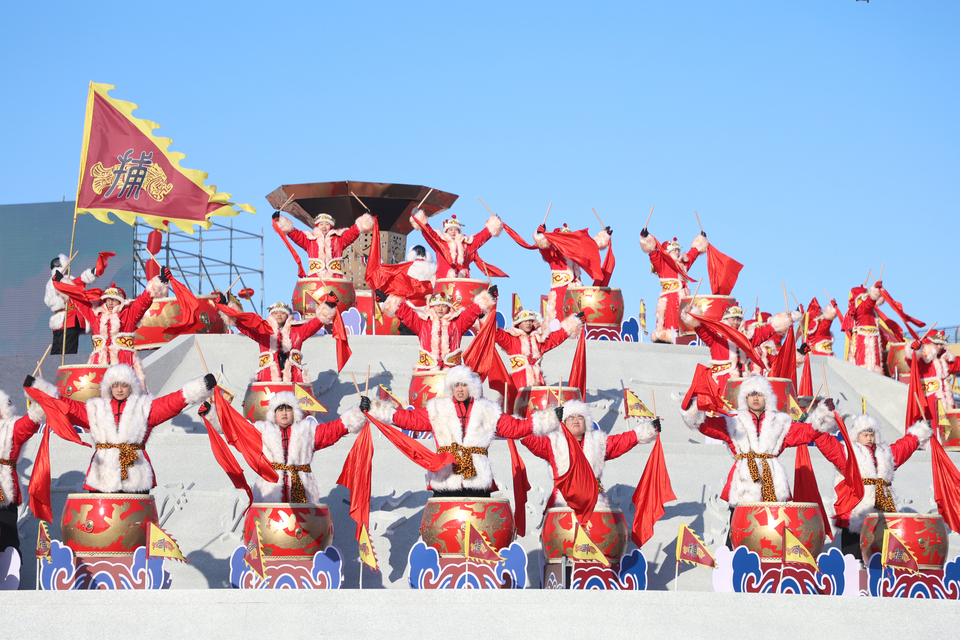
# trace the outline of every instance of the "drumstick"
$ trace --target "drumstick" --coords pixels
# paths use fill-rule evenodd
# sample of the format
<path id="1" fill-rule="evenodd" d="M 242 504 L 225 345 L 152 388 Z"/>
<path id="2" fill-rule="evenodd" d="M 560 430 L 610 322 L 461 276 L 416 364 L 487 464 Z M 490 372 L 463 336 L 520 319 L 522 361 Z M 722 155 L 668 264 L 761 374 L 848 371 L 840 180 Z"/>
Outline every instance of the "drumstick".
<path id="1" fill-rule="evenodd" d="M 783 289 L 783 293 L 785 304 L 785 308 L 788 315 L 789 315 L 790 311 L 787 296 L 785 285 L 785 282 L 782 282 Z"/>
<path id="2" fill-rule="evenodd" d="M 495 216 L 498 215 L 494 213 L 485 203 L 479 196 L 478 199 L 483 205 L 491 214 Z"/>
<path id="3" fill-rule="evenodd" d="M 800 307 L 801 306 L 799 302 L 796 298 L 791 289 L 790 295 L 791 293 L 791 297 L 793 297 L 798 307 Z"/>
<path id="4" fill-rule="evenodd" d="M 920 342 L 922 343 L 924 339 L 926 339 L 930 334 L 936 325 L 937 325 L 938 321 L 934 322 L 921 339 Z"/>
<path id="5" fill-rule="evenodd" d="M 210 372 L 205 362 L 205 360 L 200 347 L 199 343 L 195 341 L 195 346 L 200 358 L 206 373 L 209 374 Z"/>
<path id="6" fill-rule="evenodd" d="M 832 300 L 832 299 L 828 293 L 825 289 L 825 288 L 821 290 L 823 290 L 828 302 Z"/>
<path id="7" fill-rule="evenodd" d="M 238 275 L 237 277 L 231 284 L 224 293 L 228 293 L 233 286 L 240 280 L 242 276 Z"/>
<path id="8" fill-rule="evenodd" d="M 829 388 L 825 371 L 825 367 L 823 362 L 821 362 L 821 366 L 823 381 L 822 386 L 824 386 L 826 394 L 828 398 L 830 397 Z"/>
<path id="9" fill-rule="evenodd" d="M 866 286 L 871 274 L 872 270 L 873 269 L 868 269 L 868 273 L 866 277 L 864 282 L 864 286 Z"/>
<path id="10" fill-rule="evenodd" d="M 352 371 L 351 373 L 351 377 L 353 381 L 356 390 L 358 394 L 358 396 L 362 397 L 360 390 L 354 375 Z"/>
<path id="11" fill-rule="evenodd" d="M 367 394 L 369 390 L 370 370 L 370 365 L 368 364 L 367 368 L 366 377 L 366 381 L 364 395 L 368 395 Z"/>
<path id="12" fill-rule="evenodd" d="M 643 228 L 647 229 L 649 221 L 652 215 L 655 206 L 651 206 L 651 209 L 648 215 L 648 217 L 645 223 Z"/>
<path id="13" fill-rule="evenodd" d="M 657 415 L 657 413 L 655 399 L 654 391 L 655 390 L 651 389 L 651 394 L 652 406 L 655 419 Z"/>
<path id="14" fill-rule="evenodd" d="M 427 198 L 432 193 L 433 189 L 431 188 L 430 188 L 427 193 L 420 202 L 417 207 L 417 209 L 421 209 L 424 203 Z"/>
<path id="15" fill-rule="evenodd" d="M 42 363 L 51 350 L 52 344 L 47 346 L 46 350 L 41 358 L 38 362 L 36 367 L 32 375 L 36 376 L 41 367 Z"/>
<path id="16" fill-rule="evenodd" d="M 695 290 L 693 298 L 691 300 L 690 307 L 691 305 L 692 307 L 695 302 L 696 296 L 699 290 L 703 278 L 701 278 Z"/>
<path id="17" fill-rule="evenodd" d="M 883 281 L 882 280 L 882 276 L 885 265 L 885 260 L 882 264 L 880 273 L 879 274 L 876 280 L 879 282 Z"/>
<path id="18" fill-rule="evenodd" d="M 78 249 L 73 255 L 73 256 L 68 259 L 67 263 L 60 268 L 61 273 L 66 273 L 67 270 L 69 266 L 72 262 L 74 258 L 78 255 L 79 251 Z"/>
<path id="19" fill-rule="evenodd" d="M 489 285 L 492 286 L 492 280 L 487 270 L 482 267 L 481 268 L 481 272 L 482 272 L 487 276 Z M 479 267 L 480 263 L 478 263 Z"/>
<path id="20" fill-rule="evenodd" d="M 369 208 L 363 203 L 355 193 L 351 190 L 350 192 L 351 196 L 353 196 L 367 211 L 369 213 L 371 212 Z"/>
<path id="21" fill-rule="evenodd" d="M 703 230 L 701 222 L 698 215 L 697 211 L 695 209 L 695 215 L 698 222 L 698 225 L 700 229 L 701 233 L 702 236 L 703 234 Z"/>
<path id="22" fill-rule="evenodd" d="M 600 223 L 601 227 L 605 228 L 606 227 L 600 218 L 595 209 L 596 208 L 591 208 Z"/>
<path id="23" fill-rule="evenodd" d="M 294 199 L 294 194 L 291 194 L 284 202 L 281 207 L 279 207 L 278 211 L 283 211 Z"/>
<path id="24" fill-rule="evenodd" d="M 544 226 L 546 222 L 550 212 L 550 210 L 552 206 L 552 202 L 550 203 L 549 203 L 547 211 L 543 220 L 543 224 Z"/>

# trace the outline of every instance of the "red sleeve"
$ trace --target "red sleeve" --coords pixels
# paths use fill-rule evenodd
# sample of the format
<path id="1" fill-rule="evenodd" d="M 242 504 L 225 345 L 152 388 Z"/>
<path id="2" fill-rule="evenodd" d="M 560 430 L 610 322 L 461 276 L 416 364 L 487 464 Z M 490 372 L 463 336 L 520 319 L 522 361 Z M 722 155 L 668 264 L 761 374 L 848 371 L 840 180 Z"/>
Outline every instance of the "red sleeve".
<path id="1" fill-rule="evenodd" d="M 856 311 L 857 314 L 868 314 L 873 312 L 876 306 L 876 301 L 869 297 L 869 294 L 864 301 L 863 301 L 857 306 Z"/>
<path id="2" fill-rule="evenodd" d="M 18 451 L 23 444 L 39 430 L 40 424 L 33 421 L 28 414 L 15 421 L 13 429 L 12 447 L 12 451 Z"/>
<path id="3" fill-rule="evenodd" d="M 793 422 L 784 441 L 783 448 L 807 445 L 816 441 L 822 435 L 829 435 L 815 429 L 807 423 Z"/>
<path id="4" fill-rule="evenodd" d="M 419 336 L 422 329 L 426 322 L 417 315 L 405 302 L 401 302 L 396 311 L 396 317 L 406 326 Z"/>
<path id="5" fill-rule="evenodd" d="M 497 436 L 512 439 L 521 439 L 533 433 L 533 423 L 532 418 L 520 419 L 506 414 L 502 414 L 496 425 L 496 430 Z"/>
<path id="6" fill-rule="evenodd" d="M 123 323 L 123 330 L 127 332 L 134 331 L 142 318 L 153 303 L 153 298 L 147 290 L 144 290 L 125 311 L 125 315 Z"/>
<path id="7" fill-rule="evenodd" d="M 552 463 L 553 453 L 549 438 L 545 436 L 530 435 L 523 438 L 521 442 L 529 451 L 539 458 Z"/>
<path id="8" fill-rule="evenodd" d="M 694 264 L 696 260 L 700 254 L 696 248 L 692 247 L 687 253 L 686 256 L 687 260 L 685 266 L 688 271 Z"/>
<path id="9" fill-rule="evenodd" d="M 301 343 L 309 338 L 319 331 L 322 327 L 323 323 L 318 314 L 310 320 L 302 324 L 296 325 L 291 328 L 291 333 L 294 334 Z"/>
<path id="10" fill-rule="evenodd" d="M 566 331 L 562 328 L 549 334 L 546 340 L 541 345 L 540 347 L 541 355 L 557 347 L 565 341 L 569 337 Z"/>
<path id="11" fill-rule="evenodd" d="M 890 445 L 892 455 L 894 460 L 895 468 L 898 468 L 909 459 L 919 446 L 919 441 L 915 435 L 907 434 Z"/>
<path id="12" fill-rule="evenodd" d="M 66 397 L 62 397 L 58 399 L 67 404 L 68 408 L 67 416 L 73 425 L 79 426 L 85 430 L 89 430 L 88 416 L 85 404 Z"/>
<path id="13" fill-rule="evenodd" d="M 656 273 L 660 277 L 669 277 L 663 275 L 664 268 L 664 264 L 659 247 L 649 254 L 649 258 L 652 265 Z"/>
<path id="14" fill-rule="evenodd" d="M 502 329 L 498 328 L 495 333 L 495 338 L 496 344 L 509 354 L 511 351 L 513 345 L 512 340 L 513 336 L 512 336 Z"/>
<path id="15" fill-rule="evenodd" d="M 54 287 L 57 292 L 67 296 L 76 309 L 77 313 L 83 317 L 85 321 L 93 327 L 98 327 L 97 314 L 93 313 L 92 305 L 88 300 L 80 295 L 79 292 L 85 289 L 77 285 L 73 285 L 54 282 Z"/>
<path id="16" fill-rule="evenodd" d="M 727 430 L 726 423 L 726 419 L 722 417 L 707 417 L 704 421 L 698 428 L 699 432 L 706 436 L 723 441 L 729 444 L 733 442 Z"/>
<path id="17" fill-rule="evenodd" d="M 360 233 L 359 228 L 356 223 L 348 228 L 339 237 L 341 251 L 352 244 L 359 237 Z"/>
<path id="18" fill-rule="evenodd" d="M 325 423 L 319 423 L 315 432 L 315 451 L 331 446 L 348 433 L 341 420 L 339 419 Z"/>
<path id="19" fill-rule="evenodd" d="M 307 237 L 305 233 L 298 229 L 294 229 L 287 234 L 289 239 L 291 240 L 305 251 L 309 252 L 314 241 Z"/>
<path id="20" fill-rule="evenodd" d="M 449 251 L 437 232 L 430 226 L 428 222 L 422 224 L 416 221 L 415 226 L 420 229 L 423 236 L 428 245 L 438 254 L 438 261 L 442 255 L 449 263 L 450 259 L 448 255 Z"/>
<path id="21" fill-rule="evenodd" d="M 169 420 L 181 413 L 188 406 L 181 389 L 174 392 L 154 399 L 151 405 L 148 421 L 149 430 L 147 436 L 152 428 Z"/>
<path id="22" fill-rule="evenodd" d="M 814 442 L 817 447 L 828 461 L 840 470 L 844 469 L 846 461 L 846 451 L 845 446 L 838 441 L 836 437 L 826 433 L 822 433 Z"/>
<path id="23" fill-rule="evenodd" d="M 608 436 L 606 443 L 606 460 L 611 460 L 619 457 L 628 452 L 638 444 L 637 433 L 633 430 L 630 431 Z"/>
<path id="24" fill-rule="evenodd" d="M 752 346 L 757 347 L 761 345 L 764 342 L 770 339 L 776 332 L 772 325 L 768 323 L 755 329 L 751 342 Z"/>
<path id="25" fill-rule="evenodd" d="M 953 361 L 948 363 L 948 374 L 955 374 L 960 373 L 960 357 L 955 357 Z"/>
<path id="26" fill-rule="evenodd" d="M 490 240 L 492 236 L 489 230 L 484 226 L 480 231 L 473 235 L 471 243 L 469 245 L 469 251 L 475 254 L 479 248 L 489 240 Z"/>
<path id="27" fill-rule="evenodd" d="M 405 430 L 423 432 L 432 432 L 432 427 L 427 410 L 423 408 L 417 408 L 413 409 L 397 409 L 394 414 L 393 419 L 393 424 L 399 428 Z"/>
<path id="28" fill-rule="evenodd" d="M 718 336 L 708 329 L 702 324 L 698 324 L 694 329 L 695 332 L 700 339 L 709 347 L 711 347 L 718 343 Z"/>
<path id="29" fill-rule="evenodd" d="M 461 334 L 470 329 L 481 313 L 480 307 L 474 302 L 472 302 L 455 318 L 452 324 L 458 328 Z"/>
<path id="30" fill-rule="evenodd" d="M 235 325 L 239 332 L 259 343 L 268 341 L 271 334 L 265 334 L 260 329 L 261 325 L 264 321 L 258 314 L 250 312 L 247 312 L 234 315 Z M 216 305 L 220 307 L 224 305 Z"/>

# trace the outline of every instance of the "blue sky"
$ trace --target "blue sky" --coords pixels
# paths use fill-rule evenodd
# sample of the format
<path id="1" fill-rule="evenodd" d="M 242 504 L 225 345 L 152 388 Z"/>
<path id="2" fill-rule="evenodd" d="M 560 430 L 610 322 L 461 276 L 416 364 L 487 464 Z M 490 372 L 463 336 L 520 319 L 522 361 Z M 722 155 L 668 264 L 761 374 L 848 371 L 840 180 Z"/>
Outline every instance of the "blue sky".
<path id="1" fill-rule="evenodd" d="M 641 297 L 651 308 L 660 288 L 636 240 L 650 206 L 657 205 L 649 228 L 661 239 L 677 236 L 686 247 L 698 230 L 694 209 L 717 247 L 746 265 L 734 292 L 751 312 L 755 298 L 774 312 L 783 308 L 781 281 L 805 303 L 824 288 L 839 299 L 885 261 L 884 282 L 911 314 L 942 326 L 959 324 L 960 316 L 940 280 L 952 277 L 957 220 L 959 8 L 956 3 L 899 1 L 689 2 L 568 3 L 225 3 L 6 3 L 0 8 L 4 127 L 0 128 L 0 204 L 74 199 L 88 81 L 117 85 L 110 95 L 141 105 L 135 115 L 158 122 L 176 150 L 188 155 L 181 165 L 209 172 L 209 182 L 259 210 L 233 218 L 238 227 L 267 230 L 267 302 L 290 296 L 297 273 L 270 224 L 265 195 L 281 184 L 343 180 L 423 184 L 460 195 L 453 211 L 474 230 L 487 218 L 478 195 L 528 238 L 552 201 L 549 225 L 598 228 L 591 206 L 613 227 L 617 265 L 612 284 L 624 290 L 628 315 L 635 315 Z M 549 285 L 548 269 L 536 252 L 524 252 L 504 235 L 486 246 L 481 255 L 514 276 L 500 283 L 502 293 L 518 292 L 529 307 Z M 705 260 L 691 271 L 696 278 L 707 275 Z"/>

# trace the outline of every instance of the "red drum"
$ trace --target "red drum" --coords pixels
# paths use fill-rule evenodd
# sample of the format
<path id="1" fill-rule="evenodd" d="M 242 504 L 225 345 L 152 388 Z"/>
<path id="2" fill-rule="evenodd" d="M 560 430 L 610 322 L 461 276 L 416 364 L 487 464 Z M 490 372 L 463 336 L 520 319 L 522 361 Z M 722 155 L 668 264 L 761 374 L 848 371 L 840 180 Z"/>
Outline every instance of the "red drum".
<path id="1" fill-rule="evenodd" d="M 159 348 L 177 336 L 168 332 L 168 329 L 181 321 L 182 315 L 180 306 L 175 297 L 155 298 L 136 331 L 134 338 L 135 350 L 142 350 Z M 186 334 L 221 334 L 226 332 L 226 326 L 216 307 L 216 296 L 212 295 L 197 295 L 199 304 L 195 322 L 181 333 Z"/>
<path id="2" fill-rule="evenodd" d="M 61 534 L 63 542 L 78 556 L 130 556 L 138 547 L 146 545 L 148 522 L 159 523 L 154 496 L 147 494 L 128 494 L 82 493 L 68 495 L 61 518 Z"/>
<path id="3" fill-rule="evenodd" d="M 356 306 L 356 296 L 353 282 L 349 280 L 321 279 L 309 277 L 299 279 L 293 293 L 292 308 L 297 311 L 306 319 L 315 316 L 318 303 L 314 296 L 321 297 L 331 292 L 338 296 L 338 308 L 341 313 L 352 307 Z"/>
<path id="4" fill-rule="evenodd" d="M 245 515 L 243 539 L 245 546 L 255 539 L 255 527 L 258 523 L 263 547 L 263 559 L 268 560 L 286 560 L 300 558 L 310 558 L 331 545 L 334 537 L 334 526 L 327 504 L 263 503 L 253 503 Z"/>
<path id="5" fill-rule="evenodd" d="M 695 309 L 691 310 L 692 313 L 714 320 L 718 321 L 722 320 L 723 314 L 726 309 L 736 303 L 735 298 L 730 296 L 714 295 L 697 295 L 695 305 L 699 310 Z M 695 335 L 694 329 L 686 325 L 683 321 L 683 313 L 684 309 L 688 308 L 693 300 L 693 296 L 686 296 L 681 298 L 679 309 L 679 328 L 678 335 L 683 336 Z"/>
<path id="6" fill-rule="evenodd" d="M 571 286 L 567 287 L 563 301 L 562 310 L 564 317 L 583 311 L 586 313 L 585 320 L 586 327 L 608 327 L 620 330 L 624 312 L 624 305 L 621 290 L 617 288 L 586 286 Z"/>
<path id="7" fill-rule="evenodd" d="M 418 371 L 413 373 L 408 394 L 408 404 L 415 408 L 423 408 L 429 400 L 438 397 L 443 397 L 446 371 Z"/>
<path id="8" fill-rule="evenodd" d="M 783 523 L 791 531 L 811 554 L 815 558 L 822 552 L 825 536 L 824 525 L 819 507 L 816 503 L 805 503 L 795 502 L 779 503 L 775 502 L 759 503 L 740 503 L 735 507 L 731 523 L 731 539 L 734 547 L 745 546 L 759 555 L 761 562 L 780 562 L 782 557 L 782 538 L 779 528 Z"/>
<path id="9" fill-rule="evenodd" d="M 909 376 L 910 370 L 910 366 L 906 359 L 907 343 L 888 343 L 886 356 L 888 373 L 892 377 L 895 371 L 899 373 L 901 377 L 905 374 Z"/>
<path id="10" fill-rule="evenodd" d="M 582 400 L 579 388 L 562 386 L 564 387 L 533 386 L 520 388 L 514 404 L 513 412 L 525 418 L 536 412 L 569 400 Z"/>
<path id="11" fill-rule="evenodd" d="M 460 308 L 468 306 L 478 294 L 485 290 L 491 285 L 486 281 L 477 280 L 462 278 L 438 278 L 434 287 L 434 295 L 442 293 L 454 300 L 454 308 Z"/>
<path id="12" fill-rule="evenodd" d="M 79 364 L 75 365 L 64 365 L 58 368 L 56 386 L 61 396 L 70 398 L 79 402 L 85 402 L 92 398 L 100 396 L 100 383 L 106 370 L 109 365 L 100 365 Z"/>
<path id="13" fill-rule="evenodd" d="M 265 419 L 270 400 L 275 394 L 284 391 L 295 393 L 293 383 L 286 383 L 264 382 L 255 381 L 250 383 L 245 394 L 242 406 L 242 412 L 244 417 L 251 422 L 261 421 Z M 308 398 L 299 398 L 299 402 L 305 416 L 328 412 L 314 397 L 312 388 L 309 383 L 297 383 L 298 387 L 307 394 Z"/>
<path id="14" fill-rule="evenodd" d="M 898 513 L 871 513 L 865 518 L 861 531 L 861 539 L 860 546 L 864 563 L 868 565 L 870 556 L 875 553 L 882 553 L 884 530 L 890 530 L 908 548 L 915 558 L 921 570 L 943 569 L 947 556 L 948 548 L 948 535 L 942 516 L 935 514 Z"/>
<path id="15" fill-rule="evenodd" d="M 767 378 L 770 383 L 777 398 L 777 406 L 776 410 L 782 412 L 787 412 L 789 408 L 789 396 L 796 398 L 796 390 L 793 384 L 792 380 L 784 378 Z M 738 409 L 738 400 L 739 388 L 745 378 L 729 378 L 722 390 L 723 397 L 734 409 Z"/>
<path id="16" fill-rule="evenodd" d="M 356 291 L 356 308 L 366 317 L 367 323 L 365 334 L 370 335 L 400 335 L 400 328 L 401 324 L 398 318 L 394 317 L 390 317 L 385 314 L 381 313 L 381 321 L 376 321 L 373 309 L 373 293 L 369 290 Z"/>
<path id="17" fill-rule="evenodd" d="M 585 531 L 601 553 L 612 563 L 618 563 L 626 549 L 628 541 L 628 529 L 622 511 L 615 509 L 598 509 L 594 510 L 589 522 L 585 527 Z M 570 508 L 551 508 L 546 512 L 541 537 L 541 544 L 545 560 L 548 564 L 561 563 L 564 556 L 572 555 L 575 536 L 575 518 Z"/>
<path id="18" fill-rule="evenodd" d="M 949 427 L 945 426 L 939 428 L 939 436 L 945 450 L 952 451 L 960 451 L 960 409 L 945 410 L 946 416 L 949 422 Z"/>
<path id="19" fill-rule="evenodd" d="M 443 555 L 463 555 L 463 541 L 465 524 L 469 522 L 484 533 L 487 541 L 496 551 L 510 545 L 515 539 L 515 528 L 511 506 L 509 500 L 501 498 L 430 498 L 425 506 L 421 526 L 421 536 L 425 544 L 435 548 Z"/>

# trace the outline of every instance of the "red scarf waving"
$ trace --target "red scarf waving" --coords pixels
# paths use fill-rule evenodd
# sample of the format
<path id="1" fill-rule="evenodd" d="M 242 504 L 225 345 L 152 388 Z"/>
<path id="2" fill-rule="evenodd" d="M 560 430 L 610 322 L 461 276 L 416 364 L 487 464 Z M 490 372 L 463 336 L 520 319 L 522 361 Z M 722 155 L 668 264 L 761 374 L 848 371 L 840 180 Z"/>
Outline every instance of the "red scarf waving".
<path id="1" fill-rule="evenodd" d="M 611 239 L 607 249 L 607 253 L 604 259 L 601 269 L 603 276 L 602 278 L 593 282 L 593 286 L 600 287 L 608 287 L 616 264 L 616 262 L 612 247 L 612 239 Z"/>
<path id="2" fill-rule="evenodd" d="M 332 335 L 336 342 L 338 373 L 342 370 L 346 363 L 352 355 L 352 351 L 349 346 L 348 336 L 338 307 L 335 311 L 335 316 L 332 323 Z"/>
<path id="3" fill-rule="evenodd" d="M 935 499 L 941 516 L 952 531 L 956 532 L 960 531 L 960 473 L 943 448 L 936 434 L 930 439 L 933 476 L 933 484 Z"/>
<path id="4" fill-rule="evenodd" d="M 728 296 L 733 290 L 743 265 L 722 253 L 712 243 L 707 250 L 708 273 L 712 294 Z"/>
<path id="5" fill-rule="evenodd" d="M 565 257 L 576 263 L 594 280 L 602 280 L 603 276 L 601 260 L 596 242 L 589 235 L 586 229 L 569 232 L 547 232 L 543 234 L 554 248 Z"/>
<path id="6" fill-rule="evenodd" d="M 373 446 L 370 427 L 368 422 L 363 427 L 359 433 L 345 461 L 340 475 L 335 483 L 347 488 L 350 493 L 350 504 L 349 515 L 356 523 L 356 537 L 359 542 L 363 525 L 369 526 Z"/>
<path id="7" fill-rule="evenodd" d="M 658 434 L 653 448 L 649 456 L 639 483 L 632 497 L 632 501 L 635 507 L 635 513 L 630 537 L 639 548 L 652 537 L 654 525 L 665 513 L 664 507 L 665 503 L 676 499 L 671 484 L 664 459 L 661 440 Z"/>
<path id="8" fill-rule="evenodd" d="M 174 325 L 168 328 L 166 332 L 176 336 L 186 332 L 189 333 L 194 333 L 193 328 L 196 323 L 196 314 L 199 307 L 199 302 L 195 296 L 190 292 L 184 284 L 175 279 L 171 278 L 170 284 L 179 305 L 181 314 L 180 320 Z"/>
<path id="9" fill-rule="evenodd" d="M 421 281 L 409 276 L 408 272 L 411 262 L 389 265 L 382 264 L 381 255 L 381 250 L 379 242 L 373 242 L 371 246 L 366 265 L 365 280 L 372 289 L 409 299 L 419 299 L 431 294 L 433 290 L 431 281 Z M 374 221 L 373 238 L 379 238 L 379 222 L 375 216 Z"/>
<path id="10" fill-rule="evenodd" d="M 490 387 L 508 398 L 508 403 L 512 403 L 517 391 L 512 379 L 496 350 L 496 311 L 492 309 L 484 320 L 478 333 L 463 352 L 462 357 L 463 364 L 467 366 L 479 376 L 482 382 L 487 381 Z"/>
<path id="11" fill-rule="evenodd" d="M 367 419 L 409 459 L 426 470 L 436 472 L 445 466 L 454 463 L 456 459 L 450 452 L 439 453 L 431 451 L 423 445 L 400 431 L 381 422 L 366 412 Z"/>
<path id="12" fill-rule="evenodd" d="M 588 524 L 593 513 L 598 497 L 598 489 L 595 475 L 583 452 L 582 446 L 573 436 L 562 422 L 560 427 L 563 431 L 568 447 L 570 466 L 566 473 L 555 479 L 555 486 L 560 492 L 582 526 Z"/>
<path id="13" fill-rule="evenodd" d="M 834 410 L 834 415 L 847 449 L 846 454 L 846 462 L 842 481 L 835 486 L 837 498 L 835 504 L 835 519 L 839 519 L 852 511 L 864 496 L 864 487 L 859 467 L 850 436 L 844 422 L 839 414 Z"/>
<path id="14" fill-rule="evenodd" d="M 291 244 L 286 234 L 283 233 L 278 224 L 277 220 L 273 220 L 273 228 L 281 238 L 293 257 L 298 267 L 298 278 L 306 278 L 306 273 L 303 267 L 301 259 L 298 253 Z"/>
<path id="15" fill-rule="evenodd" d="M 517 535 L 519 537 L 524 537 L 526 530 L 526 524 L 525 520 L 526 514 L 525 508 L 527 499 L 527 494 L 531 487 L 528 480 L 524 463 L 518 452 L 514 439 L 508 439 L 507 441 L 511 456 L 514 498 L 514 519 Z"/>
<path id="16" fill-rule="evenodd" d="M 721 335 L 735 344 L 758 366 L 766 370 L 762 361 L 748 338 L 741 332 L 719 321 L 711 319 L 691 313 L 691 316 L 702 323 L 707 328 Z"/>
<path id="17" fill-rule="evenodd" d="M 503 226 L 509 237 L 511 238 L 521 247 L 528 250 L 535 250 L 539 248 L 534 244 L 529 244 L 514 230 L 510 226 L 504 222 Z"/>
<path id="18" fill-rule="evenodd" d="M 274 470 L 270 461 L 263 454 L 261 433 L 238 413 L 223 396 L 219 387 L 215 387 L 213 396 L 218 418 L 226 440 L 232 446 L 239 451 L 249 466 L 267 482 L 276 483 L 280 480 L 278 473 Z"/>
<path id="19" fill-rule="evenodd" d="M 723 400 L 717 383 L 712 376 L 710 367 L 697 363 L 693 378 L 686 394 L 681 403 L 681 409 L 687 410 L 692 400 L 696 396 L 697 408 L 701 411 L 706 411 L 729 415 L 730 409 Z"/>
<path id="20" fill-rule="evenodd" d="M 581 398 L 586 402 L 586 369 L 587 365 L 586 360 L 586 328 L 584 324 L 581 330 L 574 356 L 568 381 L 569 385 L 580 390 Z"/>
<path id="21" fill-rule="evenodd" d="M 825 524 L 829 522 L 812 466 L 812 463 L 807 444 L 795 448 L 796 453 L 793 501 L 798 502 L 816 503 L 821 511 L 822 520 Z M 827 535 L 833 540 L 832 526 L 825 526 Z"/>
<path id="22" fill-rule="evenodd" d="M 662 250 L 659 241 L 651 233 L 651 235 L 656 243 L 662 260 L 672 269 L 676 272 L 681 279 L 684 279 L 689 282 L 695 282 L 695 279 L 691 278 L 687 273 L 686 268 L 681 266 L 668 252 Z"/>
<path id="23" fill-rule="evenodd" d="M 212 452 L 218 463 L 230 479 L 235 488 L 244 490 L 249 499 L 248 508 L 252 505 L 254 498 L 251 490 L 246 480 L 241 467 L 220 434 L 212 426 L 205 415 L 201 414 L 201 418 L 207 430 Z"/>

